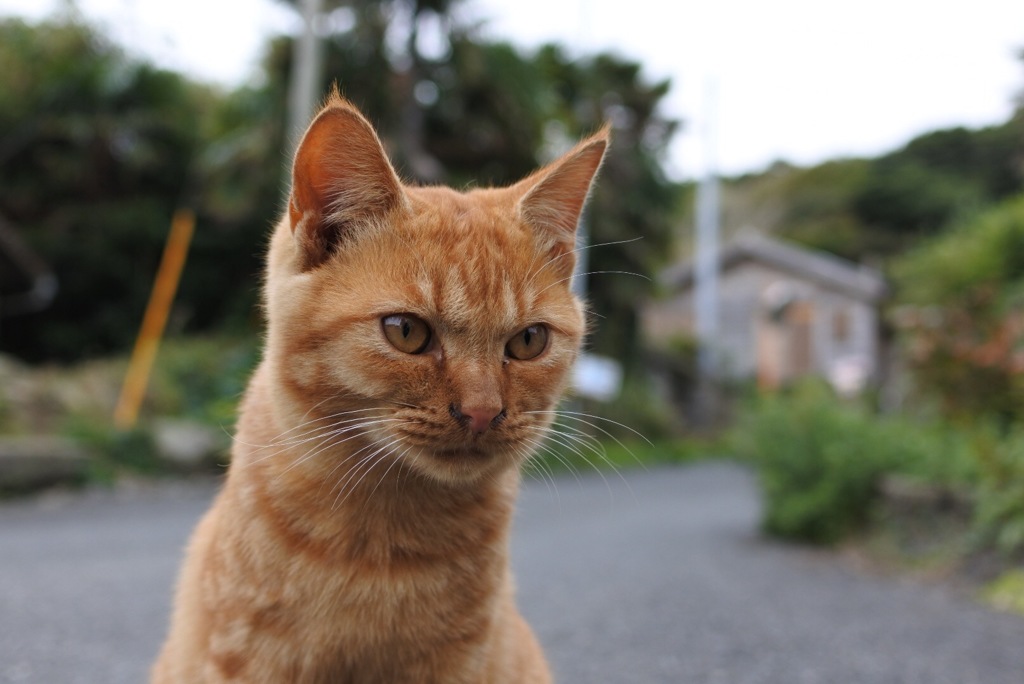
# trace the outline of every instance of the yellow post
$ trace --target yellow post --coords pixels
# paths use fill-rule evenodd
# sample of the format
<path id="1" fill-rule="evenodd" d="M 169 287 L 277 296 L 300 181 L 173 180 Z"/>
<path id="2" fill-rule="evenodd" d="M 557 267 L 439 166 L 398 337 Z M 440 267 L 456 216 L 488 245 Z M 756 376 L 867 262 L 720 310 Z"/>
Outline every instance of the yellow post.
<path id="1" fill-rule="evenodd" d="M 118 403 L 114 413 L 114 423 L 120 429 L 130 429 L 135 424 L 148 382 L 151 370 L 180 278 L 194 228 L 195 216 L 191 210 L 182 208 L 176 211 L 141 327 L 132 354 Z"/>

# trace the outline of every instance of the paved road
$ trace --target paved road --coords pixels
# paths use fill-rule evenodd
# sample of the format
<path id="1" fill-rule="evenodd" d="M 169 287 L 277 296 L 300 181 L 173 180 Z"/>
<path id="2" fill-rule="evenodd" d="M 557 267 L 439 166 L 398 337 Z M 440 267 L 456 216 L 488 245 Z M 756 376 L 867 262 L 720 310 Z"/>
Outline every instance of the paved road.
<path id="1" fill-rule="evenodd" d="M 592 684 L 675 683 L 714 684 L 1021 684 L 1024 680 L 1024 620 L 988 612 L 942 590 L 861 577 L 849 573 L 826 556 L 772 544 L 755 535 L 757 503 L 754 485 L 742 470 L 722 463 L 626 474 L 628 485 L 612 474 L 607 483 L 597 476 L 558 480 L 557 491 L 539 482 L 526 484 L 513 542 L 521 605 L 545 645 L 560 683 Z M 141 682 L 163 634 L 172 584 L 182 544 L 213 492 L 209 484 L 177 485 L 55 497 L 0 506 L 0 682 L 117 684 Z"/>

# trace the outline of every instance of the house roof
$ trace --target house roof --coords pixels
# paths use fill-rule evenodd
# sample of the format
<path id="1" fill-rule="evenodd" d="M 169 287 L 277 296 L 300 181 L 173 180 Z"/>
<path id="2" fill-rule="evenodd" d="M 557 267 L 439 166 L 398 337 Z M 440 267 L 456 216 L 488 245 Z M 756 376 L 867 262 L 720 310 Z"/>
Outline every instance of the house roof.
<path id="1" fill-rule="evenodd" d="M 786 242 L 760 235 L 746 234 L 735 239 L 719 251 L 720 270 L 724 272 L 747 261 L 755 261 L 789 273 L 796 277 L 812 281 L 830 289 L 838 290 L 860 299 L 875 302 L 887 294 L 887 284 L 880 272 L 873 268 L 846 260 L 826 252 L 811 250 Z M 661 275 L 659 279 L 665 286 L 674 291 L 693 287 L 696 266 L 692 260 L 668 268 Z"/>

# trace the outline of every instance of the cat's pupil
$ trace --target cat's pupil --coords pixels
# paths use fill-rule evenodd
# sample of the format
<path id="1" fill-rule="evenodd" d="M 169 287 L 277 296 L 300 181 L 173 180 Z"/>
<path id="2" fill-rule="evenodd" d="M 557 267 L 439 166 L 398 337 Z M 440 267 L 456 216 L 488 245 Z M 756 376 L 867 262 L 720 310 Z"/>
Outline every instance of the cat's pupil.
<path id="1" fill-rule="evenodd" d="M 408 320 L 404 320 L 402 326 L 402 334 L 404 338 L 408 338 L 411 332 L 411 326 Z"/>

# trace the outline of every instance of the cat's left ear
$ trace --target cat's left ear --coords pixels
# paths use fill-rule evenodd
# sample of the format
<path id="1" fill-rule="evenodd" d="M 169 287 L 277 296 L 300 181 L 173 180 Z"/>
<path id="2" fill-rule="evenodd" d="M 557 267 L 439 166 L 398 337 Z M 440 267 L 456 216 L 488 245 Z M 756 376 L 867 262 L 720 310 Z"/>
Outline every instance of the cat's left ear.
<path id="1" fill-rule="evenodd" d="M 346 232 L 359 225 L 383 218 L 406 200 L 401 184 L 372 126 L 358 110 L 335 90 L 303 136 L 294 158 L 291 194 L 288 207 L 292 230 L 301 251 L 304 269 L 315 267 L 327 260 L 344 240 Z"/>
<path id="2" fill-rule="evenodd" d="M 600 167 L 610 140 L 610 125 L 605 125 L 600 132 L 584 140 L 559 159 L 517 184 L 528 188 L 519 201 L 518 209 L 523 220 L 540 231 L 556 246 L 569 250 L 573 249 L 578 222 L 595 177 Z"/>

